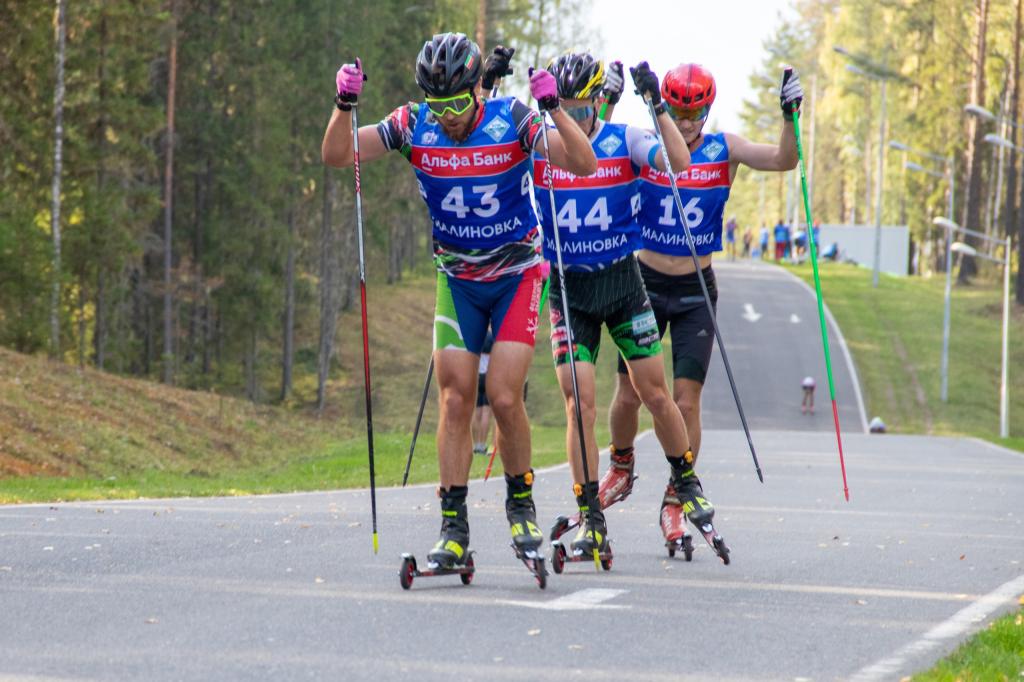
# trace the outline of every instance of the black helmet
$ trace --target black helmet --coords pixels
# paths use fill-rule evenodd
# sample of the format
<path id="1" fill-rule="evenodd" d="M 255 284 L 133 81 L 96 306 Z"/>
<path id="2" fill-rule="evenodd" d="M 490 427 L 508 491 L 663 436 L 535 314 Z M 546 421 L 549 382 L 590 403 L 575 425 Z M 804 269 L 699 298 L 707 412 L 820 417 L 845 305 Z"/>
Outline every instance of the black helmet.
<path id="1" fill-rule="evenodd" d="M 416 66 L 416 82 L 429 97 L 447 97 L 475 86 L 481 75 L 481 56 L 479 46 L 464 34 L 450 32 L 434 35 L 432 39 L 425 42 L 418 56 Z"/>
<path id="2" fill-rule="evenodd" d="M 570 53 L 562 55 L 550 63 L 547 70 L 553 74 L 556 80 L 559 97 L 563 99 L 591 99 L 597 97 L 604 83 L 605 77 L 604 63 L 588 53 Z"/>

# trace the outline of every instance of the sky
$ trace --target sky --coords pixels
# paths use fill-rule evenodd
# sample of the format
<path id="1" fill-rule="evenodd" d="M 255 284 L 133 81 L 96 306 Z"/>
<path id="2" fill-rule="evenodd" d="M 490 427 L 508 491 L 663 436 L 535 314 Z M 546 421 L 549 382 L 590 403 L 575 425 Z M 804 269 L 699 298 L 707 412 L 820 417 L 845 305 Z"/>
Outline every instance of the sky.
<path id="1" fill-rule="evenodd" d="M 779 25 L 779 13 L 791 16 L 790 0 L 613 0 L 593 0 L 590 19 L 586 22 L 599 30 L 604 41 L 602 46 L 572 46 L 590 51 L 604 60 L 621 60 L 626 68 L 646 59 L 660 79 L 671 68 L 683 62 L 702 63 L 716 78 L 717 94 L 710 116 L 720 130 L 739 133 L 741 104 L 749 89 L 749 76 L 761 63 L 765 54 L 762 43 Z M 615 111 L 616 122 L 650 126 L 649 115 L 641 99 L 633 94 L 627 68 L 627 90 Z"/>

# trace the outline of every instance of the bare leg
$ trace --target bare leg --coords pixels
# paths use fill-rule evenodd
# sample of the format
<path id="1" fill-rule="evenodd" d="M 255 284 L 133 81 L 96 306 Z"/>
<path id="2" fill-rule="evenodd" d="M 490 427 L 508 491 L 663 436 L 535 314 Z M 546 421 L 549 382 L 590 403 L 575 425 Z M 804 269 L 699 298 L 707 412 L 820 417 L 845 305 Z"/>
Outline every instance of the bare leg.
<path id="1" fill-rule="evenodd" d="M 617 373 L 616 391 L 609 412 L 609 422 L 612 444 L 617 450 L 624 450 L 633 446 L 639 427 L 639 412 L 642 402 L 633 385 L 628 374 Z"/>
<path id="2" fill-rule="evenodd" d="M 690 379 L 675 379 L 673 391 L 675 401 L 685 423 L 691 449 L 695 458 L 699 455 L 702 437 L 701 406 L 701 395 L 704 384 Z"/>
<path id="3" fill-rule="evenodd" d="M 496 446 L 506 473 L 513 476 L 524 474 L 531 468 L 531 436 L 523 396 L 523 388 L 534 353 L 533 347 L 522 342 L 495 342 L 492 351 L 486 381 L 488 398 L 496 423 Z"/>
<path id="4" fill-rule="evenodd" d="M 587 456 L 587 464 L 591 482 L 597 480 L 599 462 L 598 449 L 594 428 L 596 419 L 595 396 L 596 390 L 594 364 L 576 361 L 577 382 Z M 577 423 L 570 367 L 568 363 L 557 366 L 556 372 L 565 402 L 567 424 L 566 437 L 566 450 L 575 483 L 585 483 L 580 455 L 579 434 Z"/>
<path id="5" fill-rule="evenodd" d="M 683 455 L 691 446 L 687 436 L 687 427 L 676 404 L 669 395 L 664 373 L 662 356 L 660 355 L 633 360 L 628 363 L 631 380 L 638 395 L 653 417 L 655 432 L 666 454 L 674 457 Z"/>
<path id="6" fill-rule="evenodd" d="M 446 349 L 435 351 L 435 372 L 439 388 L 439 408 L 440 414 L 437 431 L 437 446 L 441 488 L 467 485 L 472 459 L 472 444 L 470 425 L 475 404 L 477 385 L 478 355 L 464 350 Z"/>

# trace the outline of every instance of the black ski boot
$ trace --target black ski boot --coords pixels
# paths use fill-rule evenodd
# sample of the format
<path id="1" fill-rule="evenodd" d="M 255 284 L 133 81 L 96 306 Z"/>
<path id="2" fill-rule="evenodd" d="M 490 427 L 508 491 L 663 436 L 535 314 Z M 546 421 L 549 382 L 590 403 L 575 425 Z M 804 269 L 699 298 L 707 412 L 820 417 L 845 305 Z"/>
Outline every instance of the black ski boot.
<path id="1" fill-rule="evenodd" d="M 543 540 L 543 534 L 536 524 L 536 510 L 532 496 L 533 472 L 531 470 L 523 474 L 516 476 L 505 475 L 507 488 L 506 511 L 512 538 L 511 545 L 516 555 L 533 574 L 541 589 L 545 589 L 548 575 L 545 565 L 545 561 L 539 550 Z"/>
<path id="2" fill-rule="evenodd" d="M 439 487 L 438 492 L 441 502 L 442 523 L 439 540 L 427 555 L 428 562 L 442 569 L 449 569 L 458 566 L 464 565 L 469 555 L 469 529 L 466 499 L 468 491 L 468 486 L 452 486 L 446 490 Z"/>
<path id="3" fill-rule="evenodd" d="M 699 479 L 695 473 L 693 463 L 695 458 L 691 450 L 687 450 L 683 457 L 677 458 L 666 456 L 671 468 L 670 480 L 671 486 L 675 491 L 684 513 L 689 521 L 696 526 L 711 547 L 725 564 L 729 565 L 729 550 L 723 539 L 716 531 L 712 523 L 714 508 L 710 501 L 706 498 Z"/>

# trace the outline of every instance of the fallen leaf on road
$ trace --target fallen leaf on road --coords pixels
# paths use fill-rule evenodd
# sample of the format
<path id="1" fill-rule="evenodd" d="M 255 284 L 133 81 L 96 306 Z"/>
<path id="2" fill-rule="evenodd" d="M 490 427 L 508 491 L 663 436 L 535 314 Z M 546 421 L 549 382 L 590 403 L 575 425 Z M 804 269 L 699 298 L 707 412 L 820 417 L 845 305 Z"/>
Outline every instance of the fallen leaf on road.
<path id="1" fill-rule="evenodd" d="M 348 527 L 352 528 L 357 527 L 358 527 L 362 524 L 359 522 L 353 522 L 348 524 Z"/>
<path id="2" fill-rule="evenodd" d="M 581 650 L 584 648 L 583 645 L 575 644 L 570 644 L 572 645 L 568 645 L 568 649 L 571 650 Z"/>
<path id="3" fill-rule="evenodd" d="M 542 630 L 538 629 L 531 629 L 526 633 L 530 636 L 536 636 L 540 634 Z"/>
<path id="4" fill-rule="evenodd" d="M 854 602 L 858 605 L 866 605 L 867 603 L 867 601 L 865 600 L 859 599 Z"/>
<path id="5" fill-rule="evenodd" d="M 149 618 L 144 621 L 147 624 L 156 624 L 159 622 L 157 618 L 153 617 Z"/>
<path id="6" fill-rule="evenodd" d="M 43 546 L 43 551 L 53 551 L 55 547 L 51 546 L 45 546 L 44 548 Z"/>
<path id="7" fill-rule="evenodd" d="M 960 560 L 964 560 L 966 555 L 965 554 L 961 554 L 959 558 Z"/>
<path id="8" fill-rule="evenodd" d="M 315 579 L 315 583 L 320 584 L 324 583 L 324 579 L 320 577 L 316 577 Z"/>

